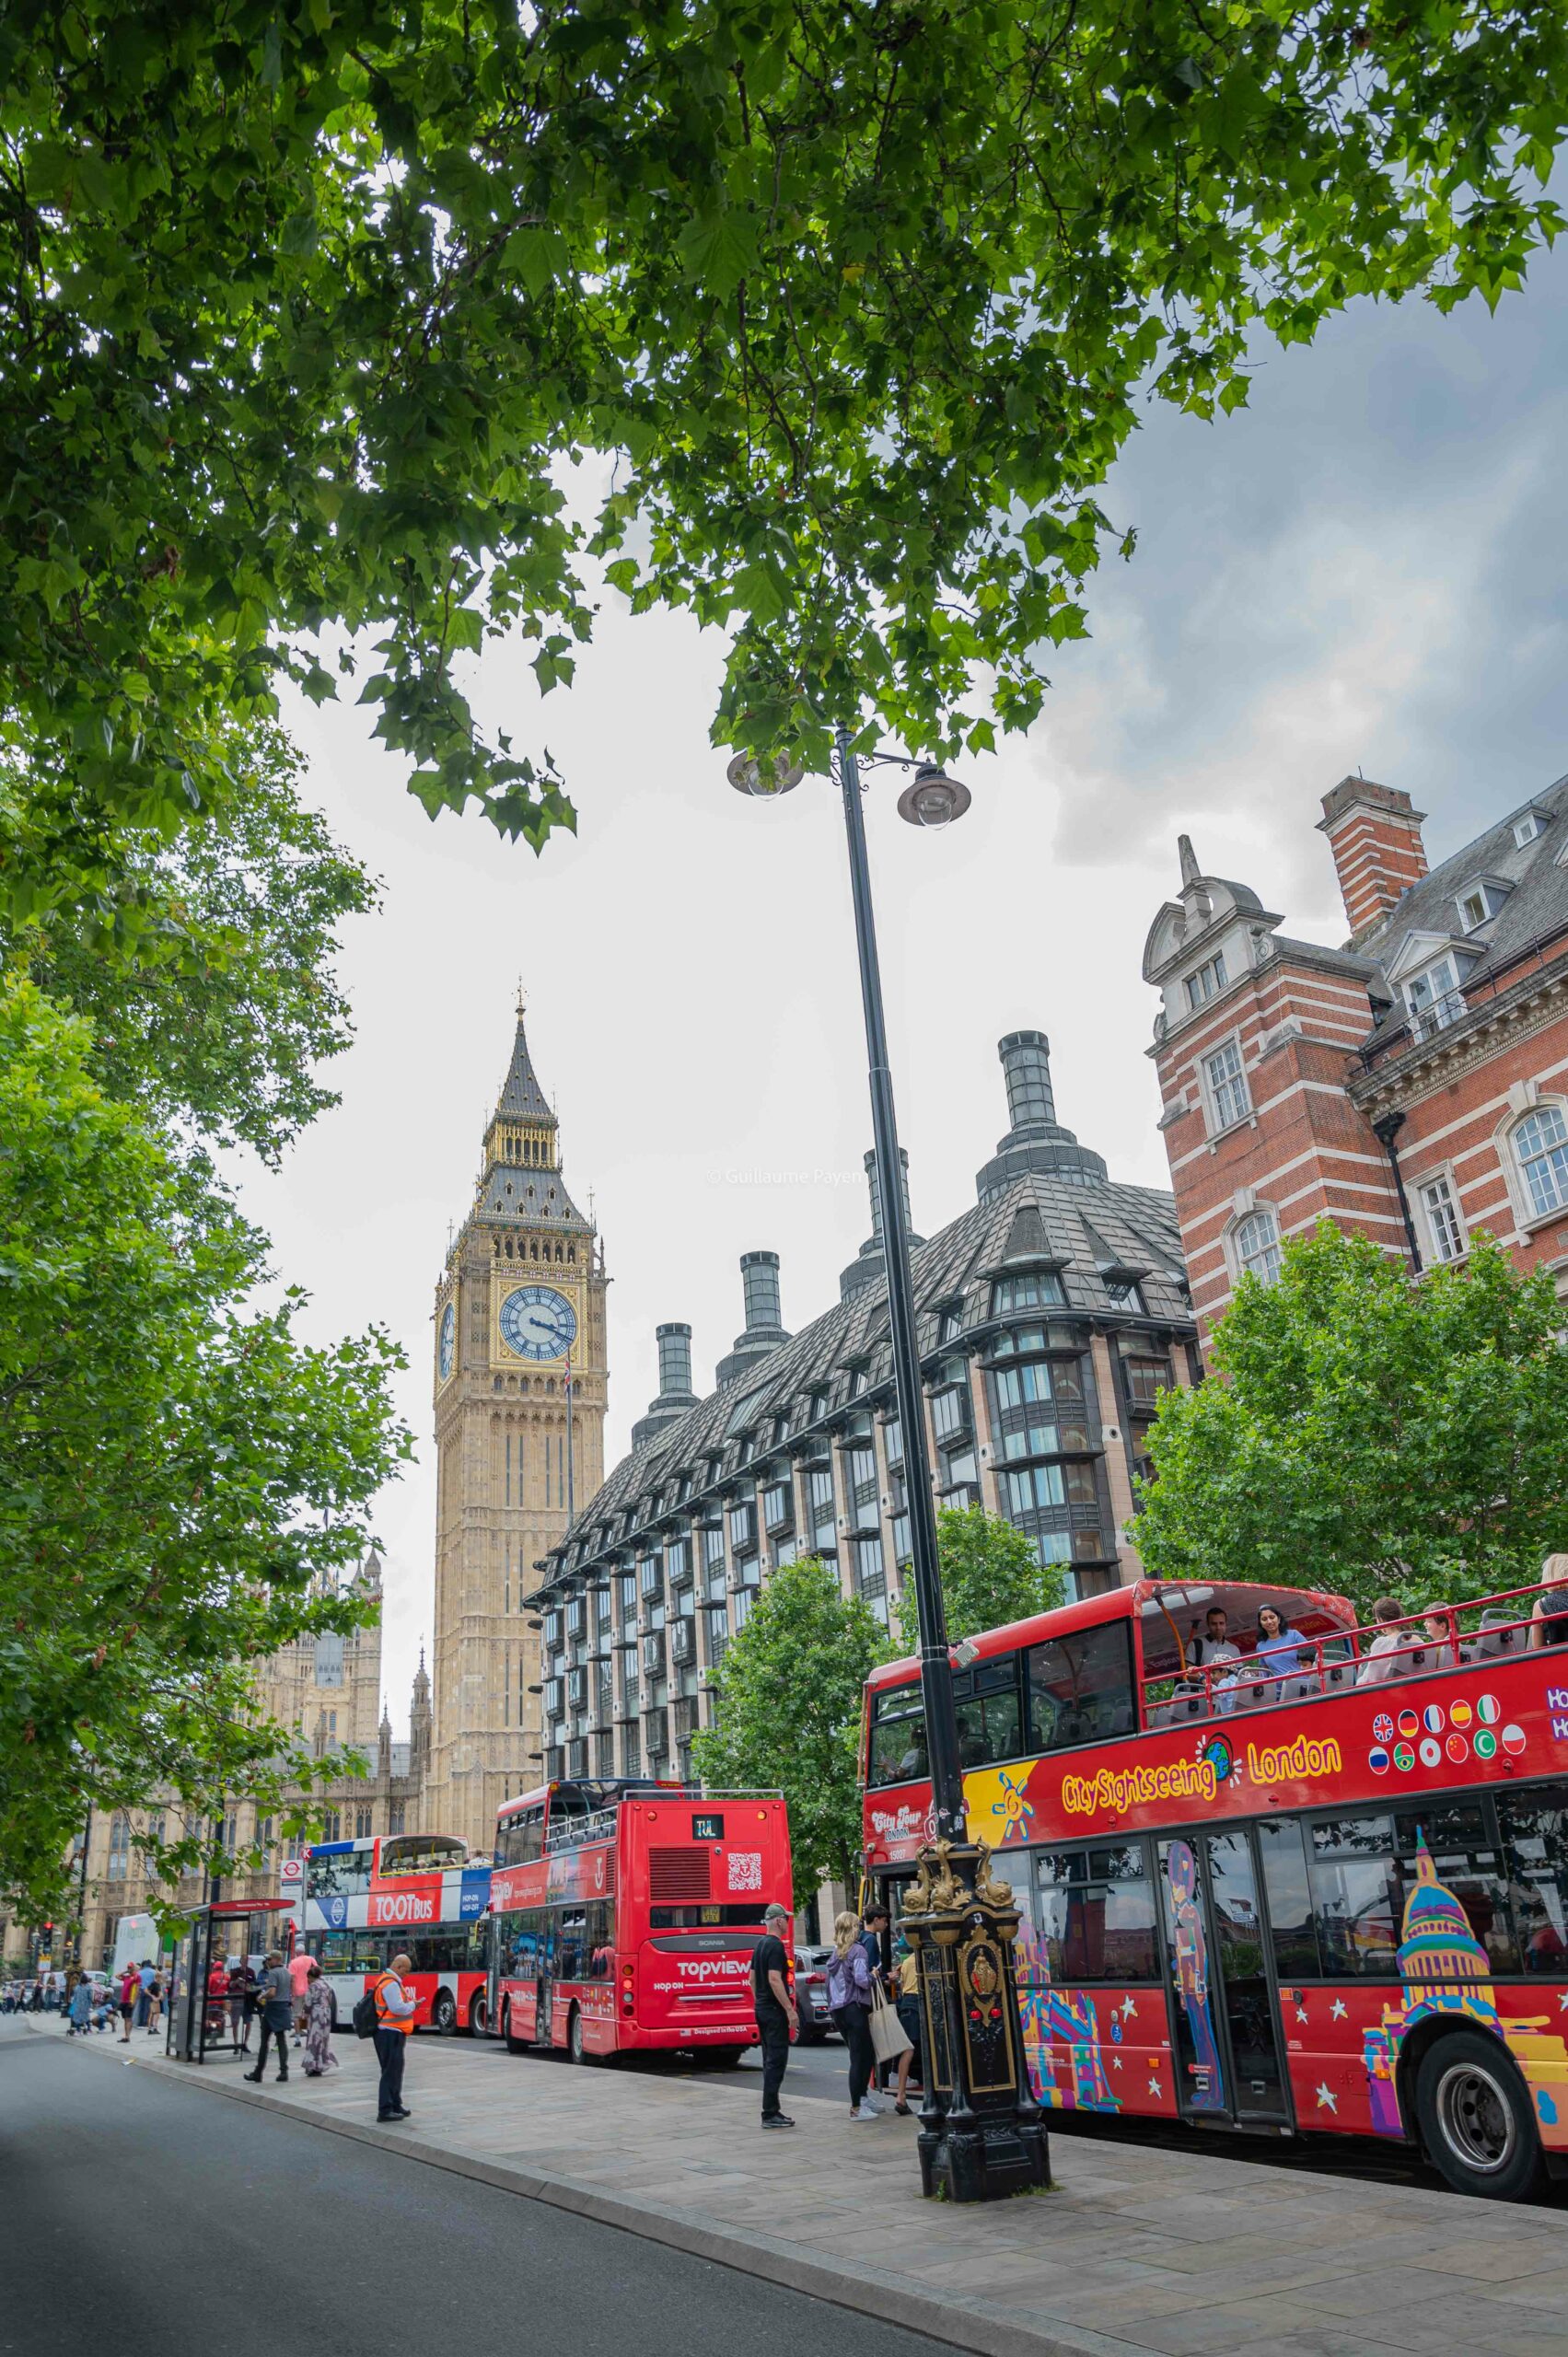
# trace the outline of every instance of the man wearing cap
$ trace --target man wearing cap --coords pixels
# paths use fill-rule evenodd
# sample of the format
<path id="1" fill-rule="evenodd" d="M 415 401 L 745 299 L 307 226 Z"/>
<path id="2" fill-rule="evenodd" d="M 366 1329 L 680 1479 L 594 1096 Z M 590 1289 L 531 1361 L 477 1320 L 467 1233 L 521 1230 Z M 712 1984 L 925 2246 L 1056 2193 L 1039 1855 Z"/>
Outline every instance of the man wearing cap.
<path id="1" fill-rule="evenodd" d="M 375 2046 L 380 2067 L 377 2119 L 381 2124 L 398 2121 L 412 2116 L 402 2102 L 402 2083 L 407 2039 L 412 2031 L 418 2000 L 414 1992 L 405 1989 L 403 1977 L 411 1968 L 411 1959 L 405 1952 L 392 1956 L 389 1969 L 374 1983 L 377 2021 Z"/>
<path id="2" fill-rule="evenodd" d="M 791 2037 L 798 2031 L 798 2017 L 789 1986 L 785 1936 L 793 1930 L 789 1911 L 776 1901 L 764 1911 L 764 1933 L 754 1949 L 752 1963 L 754 2009 L 763 2057 L 761 2126 L 766 2129 L 787 2129 L 796 2123 L 780 2108 L 779 2095 L 787 2062 Z"/>

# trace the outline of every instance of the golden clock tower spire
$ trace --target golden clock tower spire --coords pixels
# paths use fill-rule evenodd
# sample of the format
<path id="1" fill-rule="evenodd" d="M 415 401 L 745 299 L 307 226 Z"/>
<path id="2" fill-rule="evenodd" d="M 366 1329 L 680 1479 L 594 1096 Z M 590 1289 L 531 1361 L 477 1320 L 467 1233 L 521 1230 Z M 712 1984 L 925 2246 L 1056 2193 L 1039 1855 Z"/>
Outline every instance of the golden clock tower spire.
<path id="1" fill-rule="evenodd" d="M 539 1637 L 522 1606 L 538 1581 L 533 1566 L 565 1532 L 570 1504 L 585 1502 L 602 1482 L 606 1379 L 605 1275 L 593 1224 L 572 1202 L 562 1167 L 558 1121 L 531 1064 L 520 986 L 511 1061 L 485 1130 L 474 1202 L 449 1248 L 435 1299 L 435 1426 L 437 1452 L 433 1758 L 424 1810 L 425 1829 L 459 1835 L 487 1854 L 498 1804 L 540 1776 Z"/>

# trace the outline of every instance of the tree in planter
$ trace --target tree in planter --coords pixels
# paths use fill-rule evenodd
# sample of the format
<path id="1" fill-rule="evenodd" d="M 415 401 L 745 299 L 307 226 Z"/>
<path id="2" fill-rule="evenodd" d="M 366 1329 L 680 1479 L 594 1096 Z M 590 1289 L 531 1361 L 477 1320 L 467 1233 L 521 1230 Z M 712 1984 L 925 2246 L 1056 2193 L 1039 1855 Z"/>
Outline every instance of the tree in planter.
<path id="1" fill-rule="evenodd" d="M 12 0 L 0 34 L 0 717 L 50 761 L 38 863 L 0 872 L 0 889 L 75 899 L 90 889 L 93 830 L 106 820 L 172 828 L 234 800 L 215 723 L 267 712 L 282 675 L 329 696 L 321 633 L 373 634 L 377 662 L 360 691 L 431 813 L 478 798 L 499 828 L 537 843 L 573 816 L 552 769 L 477 732 L 461 663 L 486 637 L 520 633 L 542 689 L 566 679 L 592 621 L 598 558 L 635 607 L 682 605 L 705 625 L 739 617 L 716 718 L 724 741 L 823 761 L 832 719 L 858 719 L 923 752 L 981 747 L 1039 711 L 1046 648 L 1084 633 L 1083 584 L 1104 546 L 1132 548 L 1097 500 L 1146 392 L 1206 417 L 1244 401 L 1257 338 L 1303 342 L 1356 295 L 1497 303 L 1562 223 L 1546 186 L 1568 109 L 1568 27 L 1541 0 L 1319 0 L 1297 10 L 1221 0 L 986 0 L 975 6 L 843 6 L 815 0 L 573 0 L 524 11 L 489 0 L 232 0 L 217 10 L 128 0 Z M 595 513 L 577 525 L 562 476 L 587 451 L 610 461 L 577 477 Z"/>
<path id="2" fill-rule="evenodd" d="M 1030 1539 L 1005 1518 L 989 1515 L 978 1505 L 966 1509 L 942 1508 L 936 1516 L 939 1565 L 948 1636 L 953 1641 L 1052 1608 L 1063 1600 L 1066 1584 L 1060 1566 L 1041 1563 Z M 920 1643 L 913 1584 L 907 1576 L 898 1605 L 900 1637 L 907 1651 L 916 1652 Z"/>
<path id="3" fill-rule="evenodd" d="M 1191 1390 L 1167 1390 L 1147 1439 L 1154 1475 L 1140 1487 L 1140 1515 L 1131 1528 L 1149 1575 L 1167 1580 L 1232 1580 L 1320 1587 L 1350 1594 L 1365 1617 L 1376 1596 L 1393 1593 L 1410 1608 L 1527 1584 L 1545 1552 L 1568 1546 L 1568 1357 L 1560 1341 L 1563 1309 L 1548 1274 L 1522 1275 L 1491 1239 L 1476 1238 L 1464 1267 L 1434 1267 L 1416 1282 L 1374 1242 L 1321 1222 L 1314 1234 L 1286 1243 L 1277 1283 L 1244 1276 L 1212 1342 L 1213 1379 Z"/>
<path id="4" fill-rule="evenodd" d="M 778 1569 L 765 1584 L 714 1674 L 715 1724 L 692 1740 L 693 1759 L 701 1777 L 714 1786 L 778 1788 L 787 1800 L 796 1909 L 807 1906 L 825 1879 L 854 1888 L 862 1838 L 858 1752 L 864 1679 L 889 1654 L 886 1635 L 862 1598 L 842 1596 L 835 1572 L 813 1557 Z"/>

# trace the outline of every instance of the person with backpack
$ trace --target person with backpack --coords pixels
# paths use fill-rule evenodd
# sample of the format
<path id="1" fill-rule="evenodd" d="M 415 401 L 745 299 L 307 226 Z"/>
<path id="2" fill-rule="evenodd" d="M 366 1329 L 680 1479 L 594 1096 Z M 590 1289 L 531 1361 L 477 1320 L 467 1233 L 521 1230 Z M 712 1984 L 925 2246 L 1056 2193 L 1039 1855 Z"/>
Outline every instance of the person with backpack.
<path id="1" fill-rule="evenodd" d="M 354 2026 L 358 2036 L 373 2035 L 380 2069 L 377 2123 L 393 2123 L 412 2116 L 402 2102 L 402 2084 L 407 2039 L 412 2031 L 418 2001 L 415 1993 L 405 1987 L 403 1976 L 411 1969 L 411 1959 L 405 1952 L 392 1956 L 389 1970 L 378 1976 L 354 2008 Z"/>

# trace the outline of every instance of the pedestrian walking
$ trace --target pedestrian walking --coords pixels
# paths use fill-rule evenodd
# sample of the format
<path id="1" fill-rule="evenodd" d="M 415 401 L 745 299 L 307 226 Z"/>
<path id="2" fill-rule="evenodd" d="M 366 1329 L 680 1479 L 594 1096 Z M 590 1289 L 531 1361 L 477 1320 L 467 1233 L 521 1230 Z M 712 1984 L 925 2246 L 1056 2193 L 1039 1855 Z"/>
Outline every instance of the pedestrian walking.
<path id="1" fill-rule="evenodd" d="M 140 1984 L 139 1969 L 134 1963 L 128 1961 L 122 1973 L 118 1987 L 118 2008 L 122 2025 L 121 2042 L 130 2042 L 132 2022 Z"/>
<path id="2" fill-rule="evenodd" d="M 260 2084 L 263 2079 L 269 2039 L 275 2041 L 278 2065 L 276 2083 L 286 2083 L 289 2076 L 287 2040 L 292 2018 L 292 2005 L 281 1952 L 273 1952 L 264 1958 L 263 1970 L 256 1991 L 261 2017 L 260 2044 L 255 2070 L 244 2075 L 250 2083 Z"/>
<path id="3" fill-rule="evenodd" d="M 71 1995 L 68 2020 L 69 2035 L 90 2035 L 93 1991 L 90 1978 L 85 1972 L 78 1975 Z"/>
<path id="4" fill-rule="evenodd" d="M 144 1981 L 147 2001 L 146 2032 L 150 2036 L 156 2036 L 159 2026 L 164 2000 L 164 1983 L 162 1972 L 156 1965 Z"/>
<path id="5" fill-rule="evenodd" d="M 798 2015 L 790 1989 L 784 1935 L 792 1929 L 788 1910 L 776 1901 L 764 1911 L 764 1933 L 753 1950 L 752 1969 L 754 2009 L 762 2054 L 761 2126 L 770 2129 L 786 2129 L 796 2124 L 780 2107 L 780 2092 L 788 2060 L 790 2040 L 798 2031 Z"/>
<path id="6" fill-rule="evenodd" d="M 307 2076 L 319 2076 L 339 2066 L 331 2047 L 333 2005 L 331 1991 L 315 1957 L 307 1958 L 308 1967 L 302 2010 L 307 2028 L 304 2070 Z"/>
<path id="7" fill-rule="evenodd" d="M 872 1986 L 869 1963 L 862 1938 L 860 1918 L 847 1910 L 834 1921 L 834 1952 L 827 1967 L 827 1992 L 831 2017 L 844 2041 L 849 2060 L 848 2071 L 852 2124 L 858 2124 L 878 2116 L 879 2107 L 868 2090 L 876 2059 L 868 2029 Z"/>
<path id="8" fill-rule="evenodd" d="M 377 2019 L 374 2043 L 380 2066 L 377 2120 L 388 2124 L 412 2116 L 401 2099 L 408 2036 L 412 2035 L 417 1995 L 404 1987 L 403 1976 L 411 1969 L 411 1958 L 401 1951 L 391 1959 L 389 1969 L 375 1981 L 374 1993 Z"/>
<path id="9" fill-rule="evenodd" d="M 298 1948 L 291 1957 L 287 1968 L 295 2013 L 293 2044 L 296 2049 L 308 2029 L 307 1996 L 315 1968 L 315 1959 L 303 1948 Z"/>

